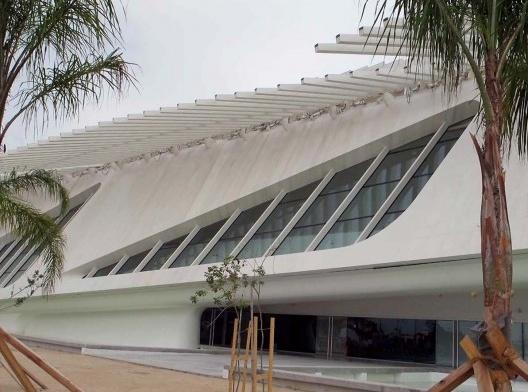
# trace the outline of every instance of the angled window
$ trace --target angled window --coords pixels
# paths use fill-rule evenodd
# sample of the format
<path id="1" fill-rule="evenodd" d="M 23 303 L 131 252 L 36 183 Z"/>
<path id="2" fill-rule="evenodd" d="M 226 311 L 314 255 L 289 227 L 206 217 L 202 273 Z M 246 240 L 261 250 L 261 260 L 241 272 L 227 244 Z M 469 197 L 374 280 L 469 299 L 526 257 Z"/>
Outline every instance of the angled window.
<path id="1" fill-rule="evenodd" d="M 1 261 L 0 266 L 1 269 L 5 268 L 5 266 L 13 264 L 11 262 L 12 258 L 19 250 L 24 244 L 25 246 L 25 242 L 21 240 L 17 240 L 15 246 L 11 248 L 5 256 L 3 260 Z M 3 274 L 0 278 L 1 278 L 5 277 L 4 276 Z"/>
<path id="2" fill-rule="evenodd" d="M 32 249 L 32 248 L 28 246 L 24 246 L 24 247 L 20 253 L 13 260 L 8 263 L 10 263 L 7 268 L 2 274 L 0 277 L 0 281 L 4 281 L 7 277 L 11 275 L 11 274 L 19 265 Z"/>
<path id="3" fill-rule="evenodd" d="M 31 254 L 23 263 L 23 264 L 11 278 L 7 281 L 6 286 L 13 283 L 21 276 L 26 272 L 29 267 L 33 264 L 40 254 L 41 250 L 40 246 L 36 251 L 31 252 Z"/>
<path id="4" fill-rule="evenodd" d="M 336 173 L 283 241 L 273 254 L 286 254 L 304 251 L 358 181 L 366 171 L 372 162 L 371 160 L 356 165 Z"/>
<path id="5" fill-rule="evenodd" d="M 164 243 L 152 257 L 143 268 L 142 271 L 146 271 L 157 270 L 163 266 L 185 239 L 187 235 L 178 238 Z"/>
<path id="6" fill-rule="evenodd" d="M 178 256 L 171 265 L 170 268 L 181 267 L 191 265 L 192 263 L 207 245 L 228 219 L 224 219 L 224 220 L 217 222 L 205 227 L 201 228 L 185 248 Z"/>
<path id="7" fill-rule="evenodd" d="M 239 258 L 244 259 L 259 257 L 263 256 L 266 251 L 310 195 L 316 187 L 319 182 L 319 180 L 303 187 L 287 193 L 269 216 L 259 228 L 238 255 Z"/>
<path id="8" fill-rule="evenodd" d="M 395 220 L 407 209 L 417 196 L 442 162 L 470 122 L 471 118 L 450 126 L 444 134 L 407 184 L 386 213 L 374 229 L 371 235 L 375 234 L 387 226 Z"/>
<path id="9" fill-rule="evenodd" d="M 72 208 L 61 218 L 59 222 L 59 226 L 62 228 L 66 225 L 81 208 L 84 204 L 85 203 L 81 203 Z"/>
<path id="10" fill-rule="evenodd" d="M 326 249 L 346 246 L 354 243 L 364 229 L 377 211 L 397 185 L 405 173 L 413 163 L 432 136 L 432 134 L 390 151 L 366 183 L 358 194 L 326 235 L 316 249 Z"/>
<path id="11" fill-rule="evenodd" d="M 40 255 L 42 248 L 38 247 L 37 249 L 33 248 L 26 247 L 17 258 L 5 272 L 0 276 L 0 280 L 1 280 L 8 276 L 12 271 L 16 271 L 6 284 L 6 286 L 16 281 L 23 274 L 24 274 Z M 82 203 L 72 208 L 60 219 L 59 223 L 59 227 L 63 228 L 73 217 L 83 204 Z M 23 261 L 24 257 L 30 252 L 30 256 Z M 20 263 L 24 263 L 21 266 Z"/>
<path id="12" fill-rule="evenodd" d="M 10 250 L 10 247 L 14 244 L 15 240 L 13 240 L 3 246 L 2 251 L 2 253 L 0 261 L 0 270 L 1 270 L 13 254 Z M 18 241 L 18 242 L 15 246 L 19 245 L 20 241 Z"/>
<path id="13" fill-rule="evenodd" d="M 147 255 L 150 251 L 150 249 L 145 251 L 144 251 L 134 255 L 128 258 L 125 262 L 116 273 L 117 274 L 124 274 L 133 272 L 136 268 Z"/>
<path id="14" fill-rule="evenodd" d="M 97 277 L 106 276 L 110 274 L 110 273 L 117 264 L 117 262 L 110 265 L 103 267 L 99 269 L 94 273 L 93 277 Z"/>
<path id="15" fill-rule="evenodd" d="M 248 232 L 270 203 L 270 201 L 266 201 L 266 202 L 241 212 L 240 214 L 226 232 L 222 236 L 201 263 L 202 264 L 207 264 L 221 262 L 229 255 L 244 236 Z"/>
<path id="16" fill-rule="evenodd" d="M 3 258 L 4 255 L 12 244 L 13 244 L 14 241 L 10 241 L 1 247 L 0 252 L 0 258 Z"/>

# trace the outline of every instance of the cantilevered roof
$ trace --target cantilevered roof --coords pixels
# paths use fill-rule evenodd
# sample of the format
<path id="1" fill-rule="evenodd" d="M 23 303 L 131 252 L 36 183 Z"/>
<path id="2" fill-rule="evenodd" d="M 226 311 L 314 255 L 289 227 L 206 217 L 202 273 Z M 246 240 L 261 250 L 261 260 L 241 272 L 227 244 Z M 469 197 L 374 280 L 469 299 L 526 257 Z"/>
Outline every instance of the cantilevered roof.
<path id="1" fill-rule="evenodd" d="M 257 88 L 253 91 L 217 95 L 212 99 L 198 99 L 193 103 L 181 103 L 174 107 L 163 107 L 156 111 L 148 111 L 99 123 L 95 126 L 89 126 L 84 129 L 61 134 L 8 152 L 0 157 L 0 172 L 14 169 L 25 170 L 33 168 L 68 169 L 99 166 L 128 159 L 139 155 L 167 149 L 172 146 L 200 143 L 212 138 L 249 130 L 295 116 L 319 110 L 329 106 L 344 103 L 363 103 L 376 98 L 385 93 L 401 94 L 408 88 L 414 88 L 419 84 L 431 82 L 427 76 L 408 71 L 401 60 L 393 63 L 384 63 L 340 74 L 329 74 L 322 77 L 304 77 L 299 84 L 279 84 L 273 88 Z M 365 37 L 360 31 L 360 35 L 339 35 L 336 44 L 316 44 L 316 52 L 365 53 Z M 343 45 L 347 49 L 353 40 L 358 52 L 335 49 Z"/>
<path id="2" fill-rule="evenodd" d="M 357 54 L 395 56 L 405 56 L 409 54 L 409 49 L 404 40 L 404 32 L 401 21 L 396 22 L 390 19 L 386 19 L 381 26 L 368 26 L 360 27 L 358 34 L 337 34 L 335 43 L 319 43 L 314 46 L 317 53 L 350 54 Z"/>

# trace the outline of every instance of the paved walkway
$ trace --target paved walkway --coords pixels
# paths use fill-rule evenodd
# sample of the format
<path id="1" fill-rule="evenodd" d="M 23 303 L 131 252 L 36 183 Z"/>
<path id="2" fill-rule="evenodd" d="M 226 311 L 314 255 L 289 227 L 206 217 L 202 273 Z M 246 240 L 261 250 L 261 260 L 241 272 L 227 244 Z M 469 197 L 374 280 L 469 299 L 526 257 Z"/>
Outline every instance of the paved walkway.
<path id="1" fill-rule="evenodd" d="M 225 376 L 224 369 L 230 362 L 230 355 L 227 353 L 186 353 L 130 351 L 83 348 L 83 354 L 105 358 L 118 360 L 155 367 L 174 370 L 196 374 L 218 377 Z M 356 360 L 351 361 L 339 360 L 328 360 L 323 358 L 283 355 L 276 355 L 275 360 L 275 368 L 302 367 L 316 367 L 320 368 L 329 367 L 340 367 L 344 368 L 359 367 L 365 368 L 366 367 L 394 367 L 395 365 L 381 364 L 378 362 L 362 361 Z M 267 357 L 264 355 L 264 366 L 267 366 Z M 397 365 L 399 367 L 412 367 L 412 365 Z"/>

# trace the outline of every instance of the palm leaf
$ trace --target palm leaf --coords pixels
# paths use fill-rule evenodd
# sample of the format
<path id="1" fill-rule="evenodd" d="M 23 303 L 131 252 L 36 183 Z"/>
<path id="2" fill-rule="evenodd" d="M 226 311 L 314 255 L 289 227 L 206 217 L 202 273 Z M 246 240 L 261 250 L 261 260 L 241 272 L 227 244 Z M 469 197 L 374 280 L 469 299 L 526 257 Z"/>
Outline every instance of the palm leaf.
<path id="1" fill-rule="evenodd" d="M 19 174 L 14 170 L 0 178 L 0 192 L 7 194 L 21 195 L 28 192 L 42 194 L 60 203 L 60 214 L 63 215 L 68 210 L 69 200 L 68 192 L 62 184 L 61 179 L 57 172 L 38 169 L 21 174 Z"/>

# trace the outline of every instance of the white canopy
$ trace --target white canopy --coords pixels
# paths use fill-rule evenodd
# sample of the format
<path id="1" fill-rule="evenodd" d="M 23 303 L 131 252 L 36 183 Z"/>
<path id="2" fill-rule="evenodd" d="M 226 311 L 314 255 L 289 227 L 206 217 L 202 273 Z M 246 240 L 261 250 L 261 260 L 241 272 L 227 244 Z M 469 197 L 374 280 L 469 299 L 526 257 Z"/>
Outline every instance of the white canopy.
<path id="1" fill-rule="evenodd" d="M 273 88 L 258 88 L 249 92 L 236 92 L 230 95 L 217 95 L 212 99 L 198 99 L 193 103 L 183 103 L 173 107 L 163 107 L 156 111 L 146 111 L 140 114 L 132 114 L 83 129 L 61 134 L 8 152 L 0 157 L 0 171 L 7 171 L 12 169 L 25 170 L 33 168 L 68 169 L 98 166 L 175 146 L 201 142 L 210 138 L 246 130 L 300 114 L 315 111 L 333 105 L 349 102 L 356 103 L 375 98 L 384 93 L 401 93 L 407 88 L 413 88 L 420 82 L 430 83 L 429 78 L 423 75 L 409 72 L 400 60 L 393 63 L 384 63 L 340 74 L 330 74 L 323 77 L 308 77 L 301 79 L 301 84 L 280 84 Z M 371 39 L 361 34 L 357 35 L 338 35 L 337 44 L 319 44 L 315 47 L 317 52 L 358 53 L 347 49 L 352 45 L 364 54 L 365 40 Z"/>

